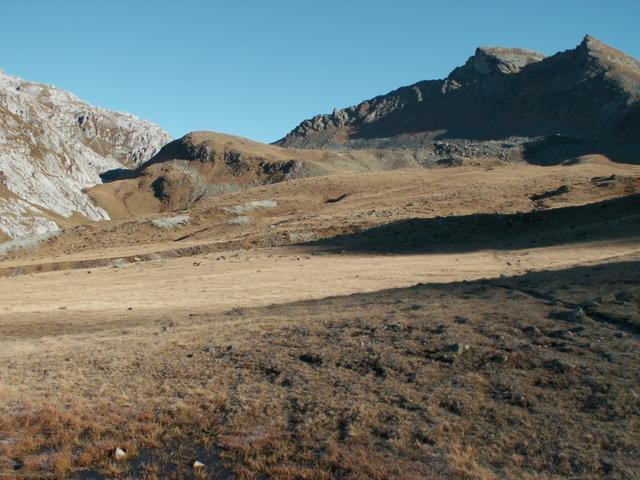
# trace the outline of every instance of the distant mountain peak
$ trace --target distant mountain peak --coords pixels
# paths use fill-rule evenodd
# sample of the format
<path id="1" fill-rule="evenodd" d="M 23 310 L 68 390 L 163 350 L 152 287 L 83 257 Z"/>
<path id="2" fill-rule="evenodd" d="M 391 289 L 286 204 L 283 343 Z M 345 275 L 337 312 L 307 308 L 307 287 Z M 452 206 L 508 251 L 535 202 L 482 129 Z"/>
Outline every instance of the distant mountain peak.
<path id="1" fill-rule="evenodd" d="M 596 38 L 587 34 L 574 51 L 602 62 L 604 68 L 610 69 L 618 66 L 633 70 L 637 70 L 636 74 L 640 75 L 640 62 L 636 59 L 619 50 L 608 45 Z"/>
<path id="2" fill-rule="evenodd" d="M 595 53 L 600 52 L 604 50 L 614 51 L 621 55 L 628 56 L 624 53 L 609 46 L 605 43 L 599 39 L 589 34 L 586 34 L 581 42 L 577 47 L 577 50 L 583 50 L 589 52 Z"/>

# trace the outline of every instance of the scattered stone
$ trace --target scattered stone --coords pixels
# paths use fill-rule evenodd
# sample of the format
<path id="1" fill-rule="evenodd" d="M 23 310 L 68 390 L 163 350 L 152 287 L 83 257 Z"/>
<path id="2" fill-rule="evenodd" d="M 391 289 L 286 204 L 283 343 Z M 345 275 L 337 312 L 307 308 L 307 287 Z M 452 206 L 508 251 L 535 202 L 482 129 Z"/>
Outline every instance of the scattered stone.
<path id="1" fill-rule="evenodd" d="M 607 303 L 615 301 L 616 297 L 613 293 L 609 293 L 596 298 L 594 301 L 598 303 Z"/>
<path id="2" fill-rule="evenodd" d="M 384 325 L 383 329 L 388 331 L 397 332 L 401 331 L 403 330 L 403 326 L 397 323 L 390 323 L 386 325 Z"/>
<path id="3" fill-rule="evenodd" d="M 501 364 L 505 364 L 509 361 L 509 356 L 506 354 L 498 354 L 491 357 L 491 361 L 495 363 Z"/>
<path id="4" fill-rule="evenodd" d="M 562 185 L 556 189 L 543 192 L 543 193 L 531 195 L 530 198 L 533 201 L 537 201 L 556 196 L 568 193 L 570 189 L 567 185 Z"/>
<path id="5" fill-rule="evenodd" d="M 571 363 L 562 359 L 554 359 L 549 361 L 545 362 L 545 368 L 560 373 L 565 373 L 570 370 L 576 367 Z"/>
<path id="6" fill-rule="evenodd" d="M 309 364 L 313 366 L 321 366 L 323 362 L 323 360 L 319 355 L 306 353 L 301 355 L 300 355 L 299 359 L 304 362 Z"/>
<path id="7" fill-rule="evenodd" d="M 603 459 L 601 462 L 603 472 L 606 474 L 610 474 L 613 473 L 614 469 L 614 464 L 611 460 L 607 459 Z"/>
<path id="8" fill-rule="evenodd" d="M 335 198 L 331 198 L 326 200 L 325 203 L 329 204 L 336 203 L 337 203 L 347 198 L 348 196 L 349 195 L 345 193 Z"/>
<path id="9" fill-rule="evenodd" d="M 582 306 L 587 312 L 591 312 L 600 306 L 598 299 L 594 299 L 587 302 L 582 305 Z"/>
<path id="10" fill-rule="evenodd" d="M 629 292 L 623 291 L 624 292 L 620 292 L 615 295 L 615 299 L 617 302 L 624 303 L 629 303 L 633 302 L 634 298 L 633 294 Z"/>
<path id="11" fill-rule="evenodd" d="M 519 393 L 515 393 L 512 399 L 514 401 L 512 402 L 514 405 L 521 406 L 521 407 L 526 406 L 527 403 L 526 398 L 523 394 Z"/>
<path id="12" fill-rule="evenodd" d="M 546 335 L 552 338 L 565 338 L 573 336 L 573 333 L 569 330 L 563 329 L 559 329 L 550 332 Z"/>
<path id="13" fill-rule="evenodd" d="M 570 320 L 577 322 L 580 322 L 585 320 L 589 318 L 588 317 L 582 307 L 577 307 L 576 309 L 572 311 L 570 316 Z"/>
<path id="14" fill-rule="evenodd" d="M 119 448 L 116 448 L 113 455 L 115 460 L 119 461 L 124 460 L 124 459 L 126 456 L 126 452 L 122 449 L 118 447 Z"/>
<path id="15" fill-rule="evenodd" d="M 519 454 L 524 456 L 528 456 L 529 454 L 529 449 L 526 441 L 524 442 L 517 442 L 514 446 L 514 451 Z"/>
<path id="16" fill-rule="evenodd" d="M 590 319 L 582 307 L 578 307 L 573 310 L 569 311 L 554 311 L 549 314 L 549 317 L 555 320 L 561 320 L 571 322 L 582 322 Z"/>
<path id="17" fill-rule="evenodd" d="M 289 387 L 292 385 L 292 381 L 290 377 L 285 376 L 285 377 L 282 378 L 280 382 L 280 385 L 284 387 Z"/>
<path id="18" fill-rule="evenodd" d="M 528 334 L 536 336 L 538 336 L 543 335 L 541 331 L 538 327 L 534 326 L 527 326 L 522 329 L 522 332 Z"/>
<path id="19" fill-rule="evenodd" d="M 470 345 L 463 343 L 456 343 L 449 346 L 448 349 L 450 351 L 457 354 L 460 354 L 470 349 Z"/>
<path id="20" fill-rule="evenodd" d="M 438 166 L 450 168 L 453 167 L 461 167 L 464 163 L 464 158 L 459 156 L 449 156 L 436 160 L 436 163 Z"/>
<path id="21" fill-rule="evenodd" d="M 463 403 L 456 399 L 450 399 L 442 402 L 440 405 L 443 408 L 454 414 L 458 415 L 462 415 L 465 411 L 465 407 Z"/>

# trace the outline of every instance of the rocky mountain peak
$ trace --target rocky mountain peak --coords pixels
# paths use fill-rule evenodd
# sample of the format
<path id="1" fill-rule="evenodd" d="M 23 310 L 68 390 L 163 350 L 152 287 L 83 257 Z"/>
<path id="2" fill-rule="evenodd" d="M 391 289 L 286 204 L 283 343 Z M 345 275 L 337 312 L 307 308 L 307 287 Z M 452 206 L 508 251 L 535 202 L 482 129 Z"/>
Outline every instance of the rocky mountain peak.
<path id="1" fill-rule="evenodd" d="M 340 110 L 304 121 L 277 143 L 282 146 L 301 148 L 378 148 L 381 144 L 387 148 L 421 148 L 439 139 L 448 138 L 474 141 L 497 140 L 514 137 L 533 138 L 559 134 L 595 142 L 628 141 L 639 143 L 640 133 L 637 126 L 640 121 L 640 62 L 588 35 L 577 47 L 548 57 L 538 52 L 521 48 L 481 47 L 461 66 L 455 69 L 443 80 L 422 81 Z"/>
<path id="2" fill-rule="evenodd" d="M 640 62 L 634 58 L 621 51 L 607 45 L 591 35 L 586 35 L 582 41 L 575 50 L 576 54 L 588 58 L 593 62 L 599 63 L 602 70 L 610 70 L 623 69 L 622 74 L 640 78 Z"/>
<path id="3" fill-rule="evenodd" d="M 508 74 L 518 73 L 523 67 L 532 63 L 540 61 L 545 58 L 544 54 L 532 50 L 515 48 L 493 47 L 480 47 L 476 49 L 474 56 L 467 61 L 467 66 L 471 67 L 477 73 L 483 75 L 487 75 L 495 73 Z"/>
<path id="4" fill-rule="evenodd" d="M 497 82 L 501 82 L 500 77 L 519 73 L 523 68 L 533 63 L 539 62 L 546 58 L 544 54 L 532 50 L 517 48 L 493 47 L 478 47 L 475 52 L 464 65 L 453 70 L 446 79 L 443 91 L 447 92 L 458 89 L 462 85 L 492 82 L 495 76 Z"/>
<path id="5" fill-rule="evenodd" d="M 583 39 L 579 47 L 588 49 L 599 46 L 603 45 L 603 42 L 602 42 L 593 36 L 589 34 L 586 34 Z"/>

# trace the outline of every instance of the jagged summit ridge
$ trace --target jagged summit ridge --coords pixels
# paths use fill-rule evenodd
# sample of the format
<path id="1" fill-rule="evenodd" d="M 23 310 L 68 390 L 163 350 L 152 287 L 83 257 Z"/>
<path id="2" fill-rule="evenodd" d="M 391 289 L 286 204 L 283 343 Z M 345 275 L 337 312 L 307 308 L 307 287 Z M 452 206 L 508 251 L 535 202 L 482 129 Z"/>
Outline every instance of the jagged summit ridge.
<path id="1" fill-rule="evenodd" d="M 510 74 L 519 72 L 524 67 L 529 64 L 543 60 L 546 55 L 532 50 L 515 48 L 493 47 L 478 47 L 474 55 L 467 61 L 467 65 L 472 66 L 476 73 L 483 75 L 494 73 Z"/>
<path id="2" fill-rule="evenodd" d="M 282 146 L 304 148 L 372 148 L 383 142 L 386 148 L 414 147 L 439 138 L 458 138 L 476 140 L 487 140 L 514 137 L 538 137 L 558 134 L 598 141 L 614 140 L 627 142 L 639 137 L 640 62 L 587 34 L 578 47 L 548 57 L 532 50 L 497 47 L 479 47 L 465 64 L 455 69 L 443 80 L 422 81 L 329 114 L 319 115 L 304 121 L 277 143 Z"/>

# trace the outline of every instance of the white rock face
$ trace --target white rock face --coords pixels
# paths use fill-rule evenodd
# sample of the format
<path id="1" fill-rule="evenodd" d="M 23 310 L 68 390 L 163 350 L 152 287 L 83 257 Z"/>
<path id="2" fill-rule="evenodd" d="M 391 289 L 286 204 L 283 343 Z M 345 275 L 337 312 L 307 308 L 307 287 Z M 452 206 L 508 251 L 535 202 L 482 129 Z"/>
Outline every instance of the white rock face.
<path id="1" fill-rule="evenodd" d="M 34 83 L 16 77 L 5 75 L 0 69 L 0 231 L 13 238 L 42 234 L 59 229 L 55 216 L 69 217 L 77 213 L 91 220 L 108 219 L 108 214 L 93 204 L 83 189 L 101 183 L 100 174 L 112 169 L 137 166 L 152 157 L 162 146 L 171 140 L 170 135 L 155 124 L 141 120 L 127 113 L 114 112 L 94 107 L 65 91 L 49 85 Z"/>

